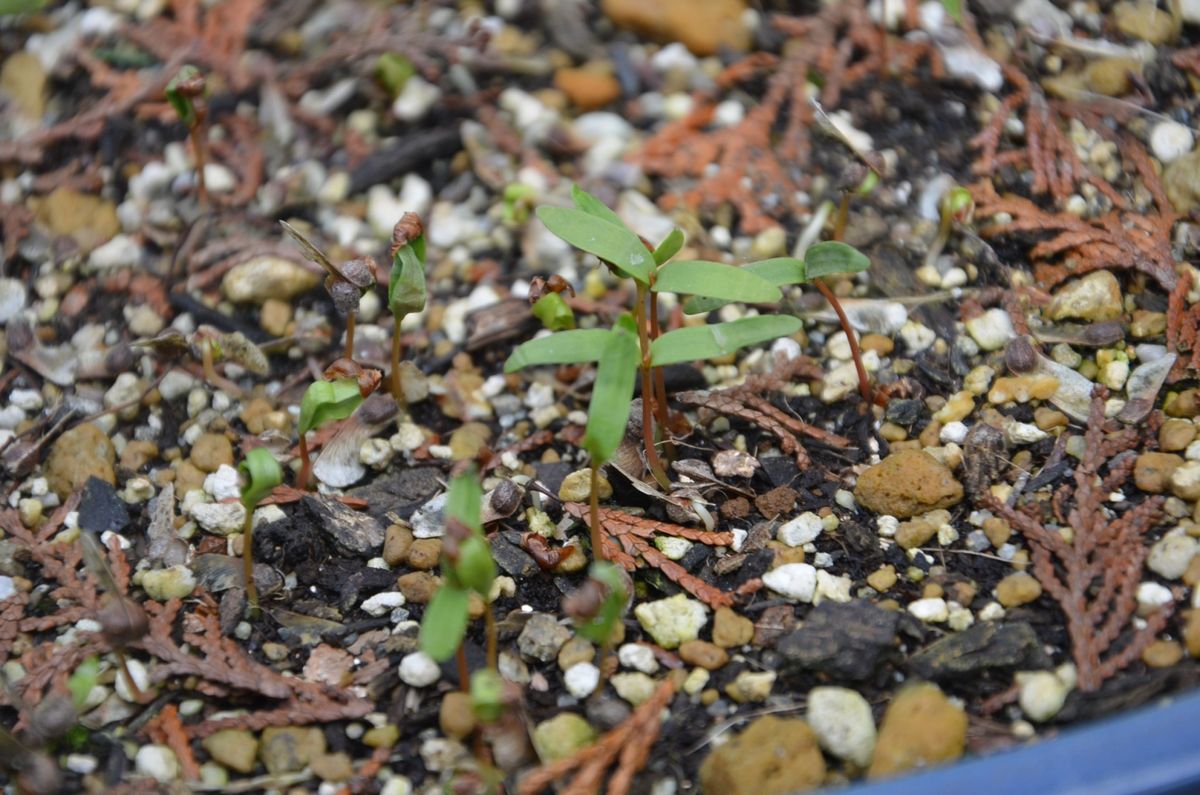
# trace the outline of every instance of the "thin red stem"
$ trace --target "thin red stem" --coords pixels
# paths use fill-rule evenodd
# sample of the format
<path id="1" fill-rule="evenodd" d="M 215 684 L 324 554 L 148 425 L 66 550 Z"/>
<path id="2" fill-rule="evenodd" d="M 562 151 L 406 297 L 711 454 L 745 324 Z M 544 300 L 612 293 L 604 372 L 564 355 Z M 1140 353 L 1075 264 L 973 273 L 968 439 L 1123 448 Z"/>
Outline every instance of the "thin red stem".
<path id="1" fill-rule="evenodd" d="M 858 374 L 860 392 L 864 400 L 871 404 L 874 400 L 867 373 L 862 358 L 856 335 L 839 301 L 833 291 L 819 279 L 814 279 L 814 284 L 833 308 L 838 317 L 840 325 L 846 334 L 854 363 Z"/>
<path id="2" fill-rule="evenodd" d="M 299 454 L 302 463 L 296 481 L 296 488 L 302 491 L 307 491 L 311 473 L 311 461 L 306 438 L 306 434 L 301 433 L 299 440 Z"/>

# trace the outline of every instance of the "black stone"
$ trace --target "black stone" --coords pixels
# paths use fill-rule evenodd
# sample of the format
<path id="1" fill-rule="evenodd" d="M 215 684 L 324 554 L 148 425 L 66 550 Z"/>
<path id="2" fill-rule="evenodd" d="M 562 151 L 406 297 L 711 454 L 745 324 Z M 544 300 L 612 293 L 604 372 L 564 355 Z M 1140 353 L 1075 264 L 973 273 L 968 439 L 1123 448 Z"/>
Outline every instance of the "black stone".
<path id="1" fill-rule="evenodd" d="M 517 579 L 526 579 L 537 575 L 540 569 L 533 557 L 519 547 L 500 537 L 492 541 L 492 557 L 501 570 Z"/>
<path id="2" fill-rule="evenodd" d="M 885 414 L 885 419 L 897 425 L 908 427 L 916 423 L 920 416 L 924 405 L 922 401 L 914 399 L 894 399 L 889 402 Z"/>
<path id="3" fill-rule="evenodd" d="M 792 456 L 773 456 L 760 459 L 762 471 L 773 487 L 792 485 L 795 480 L 800 476 L 800 472 Z"/>
<path id="4" fill-rule="evenodd" d="M 891 647 L 897 631 L 897 614 L 862 601 L 845 603 L 824 602 L 812 610 L 801 628 L 780 639 L 775 646 L 788 667 L 824 673 L 839 680 L 861 681 L 870 677 Z"/>
<path id="5" fill-rule="evenodd" d="M 1049 668 L 1052 663 L 1041 647 L 1034 629 L 1026 622 L 980 622 L 962 632 L 947 635 L 914 655 L 908 661 L 907 666 L 910 671 L 921 678 L 938 681 L 994 669 L 1008 669 L 1035 670 Z"/>
<path id="6" fill-rule="evenodd" d="M 349 490 L 348 495 L 366 500 L 368 507 L 365 512 L 385 525 L 392 523 L 387 514 L 391 513 L 407 520 L 413 512 L 443 488 L 439 480 L 440 470 L 430 467 L 402 468 L 398 473 L 377 478 L 367 485 Z"/>
<path id="7" fill-rule="evenodd" d="M 563 481 L 575 468 L 569 463 L 563 462 L 542 463 L 534 463 L 536 480 L 550 492 L 557 495 Z"/>
<path id="8" fill-rule="evenodd" d="M 125 503 L 118 495 L 114 486 L 95 476 L 91 476 L 85 484 L 78 508 L 79 518 L 79 527 L 87 531 L 99 534 L 107 531 L 118 532 L 130 524 L 130 517 Z"/>

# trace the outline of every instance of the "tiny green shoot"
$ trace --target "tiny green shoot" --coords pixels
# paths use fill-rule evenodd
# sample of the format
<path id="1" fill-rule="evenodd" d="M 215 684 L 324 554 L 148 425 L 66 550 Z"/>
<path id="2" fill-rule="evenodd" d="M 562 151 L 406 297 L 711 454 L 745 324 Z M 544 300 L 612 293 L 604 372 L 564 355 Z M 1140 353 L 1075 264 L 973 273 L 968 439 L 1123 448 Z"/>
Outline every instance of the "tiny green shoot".
<path id="1" fill-rule="evenodd" d="M 497 573 L 490 546 L 484 535 L 481 521 L 482 487 L 472 464 L 467 470 L 452 477 L 449 484 L 445 508 L 446 530 L 442 561 L 443 583 L 431 599 L 422 619 L 420 634 L 420 648 L 436 660 L 445 661 L 458 652 L 460 659 L 460 673 L 465 673 L 465 660 L 461 649 L 469 618 L 470 597 L 473 592 L 487 603 Z M 495 670 L 497 662 L 497 642 L 494 616 L 489 604 L 484 614 L 487 621 L 489 668 Z M 464 674 L 461 685 L 467 688 L 467 678 Z"/>
<path id="2" fill-rule="evenodd" d="M 243 528 L 243 571 L 250 616 L 255 619 L 259 612 L 258 594 L 253 575 L 253 513 L 258 505 L 274 488 L 282 483 L 283 475 L 280 465 L 271 453 L 263 447 L 251 449 L 239 466 L 243 479 L 240 499 L 245 512 Z"/>
<path id="3" fill-rule="evenodd" d="M 166 86 L 165 93 L 167 100 L 185 126 L 192 141 L 196 159 L 197 184 L 199 201 L 202 206 L 208 204 L 205 175 L 206 147 L 204 125 L 207 115 L 207 108 L 203 100 L 206 88 L 206 82 L 203 74 L 195 65 L 185 64 Z"/>
<path id="4" fill-rule="evenodd" d="M 333 380 L 314 381 L 306 391 L 301 401 L 298 425 L 301 467 L 295 486 L 302 490 L 307 489 L 311 471 L 311 463 L 307 442 L 307 433 L 320 427 L 328 422 L 340 420 L 350 416 L 364 400 L 358 381 L 353 378 L 340 378 Z"/>
<path id="5" fill-rule="evenodd" d="M 391 389 L 393 397 L 399 406 L 403 407 L 404 401 L 400 372 L 400 360 L 402 348 L 401 333 L 401 323 L 407 314 L 424 311 L 427 299 L 427 292 L 425 276 L 426 248 L 421 221 L 415 213 L 405 213 L 393 229 L 392 252 L 393 263 L 388 288 L 388 308 L 394 318 L 394 326 L 391 350 Z"/>

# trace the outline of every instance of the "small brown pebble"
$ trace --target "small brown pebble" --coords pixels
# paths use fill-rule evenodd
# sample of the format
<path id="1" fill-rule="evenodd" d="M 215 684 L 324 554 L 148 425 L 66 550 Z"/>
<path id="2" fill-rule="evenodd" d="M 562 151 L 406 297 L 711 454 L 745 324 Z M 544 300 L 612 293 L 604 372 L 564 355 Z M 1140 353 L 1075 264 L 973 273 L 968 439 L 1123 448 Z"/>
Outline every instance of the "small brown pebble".
<path id="1" fill-rule="evenodd" d="M 678 650 L 679 656 L 690 665 L 697 666 L 711 671 L 722 667 L 728 662 L 729 656 L 723 649 L 716 644 L 701 640 L 693 640 L 682 643 Z"/>
<path id="2" fill-rule="evenodd" d="M 1148 452 L 1138 456 L 1134 468 L 1134 481 L 1138 488 L 1150 494 L 1161 494 L 1170 488 L 1172 475 L 1184 462 L 1180 456 L 1173 453 Z"/>
<path id="3" fill-rule="evenodd" d="M 978 591 L 978 587 L 974 581 L 967 580 L 952 583 L 948 587 L 948 593 L 950 597 L 961 605 L 968 606 L 974 601 Z"/>
<path id="4" fill-rule="evenodd" d="M 1182 632 L 1183 639 L 1189 655 L 1194 658 L 1200 658 L 1200 610 L 1193 609 L 1187 612 L 1185 621 Z"/>
<path id="5" fill-rule="evenodd" d="M 1007 608 L 1021 606 L 1035 601 L 1042 593 L 1042 585 L 1032 576 L 1022 572 L 1017 572 L 1002 579 L 995 587 L 995 595 L 1000 604 Z"/>
<path id="6" fill-rule="evenodd" d="M 1185 450 L 1195 437 L 1197 430 L 1195 424 L 1187 420 L 1181 419 L 1169 419 L 1163 423 L 1158 432 L 1159 447 L 1165 452 L 1177 452 Z"/>
<path id="7" fill-rule="evenodd" d="M 790 547 L 778 541 L 773 540 L 766 543 L 766 548 L 771 550 L 774 554 L 771 566 L 772 569 L 788 564 L 805 562 L 805 555 L 803 547 Z"/>
<path id="8" fill-rule="evenodd" d="M 558 574 L 571 574 L 582 570 L 589 565 L 589 560 L 581 545 L 577 543 L 566 544 L 564 548 L 569 550 L 568 554 L 558 562 L 553 571 Z"/>
<path id="9" fill-rule="evenodd" d="M 944 590 L 941 585 L 937 583 L 929 582 L 924 585 L 922 591 L 922 598 L 942 598 L 945 594 Z"/>
<path id="10" fill-rule="evenodd" d="M 414 540 L 411 529 L 404 525 L 392 524 L 386 530 L 385 539 L 382 556 L 387 564 L 392 567 L 402 564 L 406 559 Z"/>
<path id="11" fill-rule="evenodd" d="M 941 423 L 935 420 L 929 423 L 919 434 L 918 439 L 922 446 L 927 447 L 939 446 L 940 441 Z"/>
<path id="12" fill-rule="evenodd" d="M 127 443 L 121 453 L 119 462 L 120 468 L 134 472 L 139 471 L 158 456 L 158 447 L 155 442 L 146 440 L 134 440 Z"/>
<path id="13" fill-rule="evenodd" d="M 1164 406 L 1164 413 L 1170 417 L 1193 418 L 1200 412 L 1200 401 L 1197 397 L 1197 390 L 1193 388 L 1185 390 L 1168 398 Z"/>
<path id="14" fill-rule="evenodd" d="M 176 470 L 175 490 L 177 498 L 181 500 L 189 491 L 202 490 L 206 474 L 189 460 L 185 460 L 180 462 Z"/>
<path id="15" fill-rule="evenodd" d="M 938 524 L 923 517 L 919 517 L 912 520 L 901 523 L 897 529 L 895 536 L 896 543 L 906 550 L 910 550 L 923 546 L 933 538 L 938 532 Z"/>
<path id="16" fill-rule="evenodd" d="M 476 723 L 476 719 L 472 709 L 469 695 L 458 691 L 451 691 L 444 696 L 439 711 L 439 726 L 445 735 L 461 740 L 469 736 L 474 730 Z"/>
<path id="17" fill-rule="evenodd" d="M 1037 355 L 1028 337 L 1022 336 L 1012 340 L 1006 345 L 1004 353 L 1005 364 L 1010 372 L 1017 373 L 1026 373 L 1033 369 L 1037 362 Z"/>
<path id="18" fill-rule="evenodd" d="M 429 539 L 415 539 L 410 546 L 406 559 L 408 565 L 416 570 L 428 571 L 438 567 L 443 546 L 440 538 L 431 538 Z"/>
<path id="19" fill-rule="evenodd" d="M 740 615 L 728 607 L 722 607 L 716 611 L 712 633 L 713 644 L 722 648 L 731 648 L 741 646 L 751 642 L 754 635 L 754 624 L 751 620 Z"/>
<path id="20" fill-rule="evenodd" d="M 208 473 L 214 472 L 222 465 L 233 465 L 234 457 L 232 444 L 228 438 L 222 434 L 212 433 L 205 433 L 198 437 L 192 447 L 189 457 L 194 466 L 203 472 Z"/>
<path id="21" fill-rule="evenodd" d="M 274 298 L 269 298 L 263 303 L 260 314 L 260 325 L 266 332 L 274 337 L 284 337 L 287 333 L 288 325 L 292 318 L 292 308 L 290 303 Z"/>
<path id="22" fill-rule="evenodd" d="M 995 548 L 999 548 L 1007 543 L 1012 533 L 1011 527 L 1006 520 L 1000 517 L 990 517 L 984 520 L 982 528 L 989 540 Z"/>
<path id="23" fill-rule="evenodd" d="M 397 581 L 397 588 L 405 597 L 406 601 L 418 604 L 427 604 L 440 584 L 440 578 L 424 571 L 417 571 L 400 576 Z"/>
<path id="24" fill-rule="evenodd" d="M 761 515 L 767 519 L 773 519 L 792 510 L 798 493 L 789 486 L 779 486 L 760 495 L 755 500 L 755 505 Z"/>
<path id="25" fill-rule="evenodd" d="M 369 747 L 376 748 L 391 748 L 398 742 L 400 735 L 400 730 L 395 724 L 387 724 L 386 725 L 372 728 L 365 732 L 362 739 L 363 743 Z"/>
<path id="26" fill-rule="evenodd" d="M 751 507 L 749 500 L 744 497 L 739 496 L 725 501 L 720 508 L 720 513 L 722 517 L 729 519 L 738 519 L 743 518 L 750 513 Z"/>
<path id="27" fill-rule="evenodd" d="M 1182 581 L 1189 587 L 1195 587 L 1200 581 L 1200 553 L 1192 558 L 1185 572 L 1182 577 Z"/>
<path id="28" fill-rule="evenodd" d="M 596 110 L 618 99 L 621 93 L 620 83 L 613 75 L 585 68 L 562 68 L 554 74 L 554 85 L 565 94 L 580 110 Z"/>
<path id="29" fill-rule="evenodd" d="M 897 580 L 897 575 L 894 566 L 890 564 L 885 564 L 867 576 L 867 584 L 875 590 L 881 593 L 885 592 L 894 586 Z"/>
<path id="30" fill-rule="evenodd" d="M 1183 655 L 1183 648 L 1177 641 L 1169 640 L 1157 640 L 1150 644 L 1142 653 L 1142 661 L 1151 668 L 1164 668 L 1173 666 L 1181 660 Z"/>
<path id="31" fill-rule="evenodd" d="M 891 338 L 875 333 L 870 333 L 863 335 L 860 341 L 860 346 L 863 351 L 874 351 L 881 356 L 886 356 L 892 353 L 894 349 L 894 343 Z"/>
<path id="32" fill-rule="evenodd" d="M 1069 423 L 1069 418 L 1062 412 L 1044 407 L 1037 407 L 1034 412 L 1034 421 L 1038 428 L 1044 431 L 1050 431 L 1056 428 L 1067 427 Z"/>
<path id="33" fill-rule="evenodd" d="M 265 417 L 272 412 L 273 408 L 269 402 L 262 398 L 255 398 L 246 403 L 239 416 L 239 417 L 250 433 L 255 435 L 263 433 L 266 429 L 265 422 Z"/>
<path id="34" fill-rule="evenodd" d="M 577 635 L 568 640 L 560 649 L 557 656 L 557 661 L 561 670 L 565 671 L 574 665 L 583 662 L 591 662 L 595 656 L 595 647 L 586 639 Z"/>
<path id="35" fill-rule="evenodd" d="M 719 699 L 720 695 L 719 691 L 713 688 L 709 688 L 702 691 L 700 695 L 700 703 L 704 706 L 709 706 Z"/>
<path id="36" fill-rule="evenodd" d="M 343 751 L 321 755 L 311 760 L 309 764 L 312 771 L 320 780 L 327 782 L 341 782 L 350 778 L 353 773 L 353 768 L 349 755 Z"/>
<path id="37" fill-rule="evenodd" d="M 889 442 L 896 442 L 905 440 L 907 437 L 907 430 L 901 426 L 891 422 L 884 422 L 879 429 L 879 433 L 880 437 Z"/>

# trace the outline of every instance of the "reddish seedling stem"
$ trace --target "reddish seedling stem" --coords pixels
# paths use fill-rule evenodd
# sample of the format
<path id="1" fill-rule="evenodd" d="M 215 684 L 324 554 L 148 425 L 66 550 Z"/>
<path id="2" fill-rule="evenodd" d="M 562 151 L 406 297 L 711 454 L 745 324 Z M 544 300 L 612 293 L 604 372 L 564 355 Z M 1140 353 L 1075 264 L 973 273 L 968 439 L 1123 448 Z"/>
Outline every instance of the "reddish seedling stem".
<path id="1" fill-rule="evenodd" d="M 401 356 L 402 346 L 399 321 L 397 320 L 392 339 L 391 354 L 391 389 L 392 395 L 399 407 L 403 408 L 405 404 L 399 367 Z"/>
<path id="2" fill-rule="evenodd" d="M 863 363 L 859 346 L 856 335 L 838 299 L 831 289 L 817 278 L 813 283 L 833 308 L 838 317 L 840 325 L 846 334 L 858 376 L 860 392 L 864 400 L 870 403 L 874 402 L 868 376 Z"/>
<path id="3" fill-rule="evenodd" d="M 668 461 L 674 457 L 674 445 L 669 441 L 670 431 L 669 410 L 667 400 L 663 367 L 654 367 L 652 371 L 654 391 L 654 403 L 655 413 L 661 435 L 665 443 L 665 451 Z M 649 294 L 650 340 L 657 339 L 661 334 L 658 313 L 658 302 L 655 293 Z"/>
<path id="4" fill-rule="evenodd" d="M 307 491 L 311 473 L 311 461 L 307 443 L 306 434 L 301 433 L 299 440 L 299 455 L 301 459 L 301 468 L 298 473 L 296 481 L 296 488 L 302 491 Z"/>
<path id="5" fill-rule="evenodd" d="M 468 695 L 470 691 L 470 677 L 466 654 L 464 645 L 460 644 L 456 652 L 456 661 L 458 674 L 460 681 L 460 691 Z"/>
<path id="6" fill-rule="evenodd" d="M 591 461 L 591 470 L 589 505 L 589 513 L 591 540 L 594 560 L 607 560 L 602 544 L 602 530 L 599 518 L 599 500 L 598 496 L 599 484 L 599 462 Z"/>
<path id="7" fill-rule="evenodd" d="M 498 637 L 497 626 L 493 608 L 490 603 L 485 606 L 485 620 L 487 643 L 487 663 L 489 668 L 493 671 L 498 671 Z"/>
<path id="8" fill-rule="evenodd" d="M 353 361 L 354 357 L 354 345 L 356 326 L 356 312 L 350 312 L 347 316 L 346 335 L 345 350 L 344 354 L 345 358 Z"/>
<path id="9" fill-rule="evenodd" d="M 648 465 L 657 482 L 664 488 L 669 488 L 669 481 L 657 452 L 654 439 L 654 425 L 651 411 L 653 398 L 650 345 L 646 321 L 646 287 L 639 283 L 637 287 L 635 322 L 638 328 L 639 342 L 642 356 L 641 367 L 643 439 Z"/>

